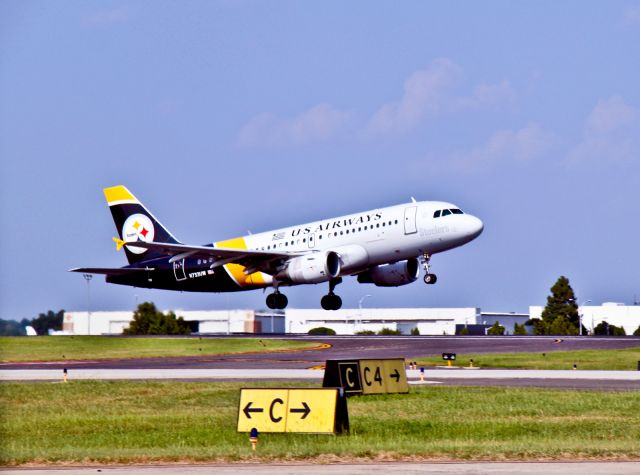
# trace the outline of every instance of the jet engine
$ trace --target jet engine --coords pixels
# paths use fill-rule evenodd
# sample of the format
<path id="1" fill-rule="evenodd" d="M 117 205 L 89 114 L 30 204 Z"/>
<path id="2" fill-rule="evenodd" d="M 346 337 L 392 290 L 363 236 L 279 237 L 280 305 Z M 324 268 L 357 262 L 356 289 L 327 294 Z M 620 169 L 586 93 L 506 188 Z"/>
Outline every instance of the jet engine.
<path id="1" fill-rule="evenodd" d="M 350 245 L 340 246 L 332 249 L 331 251 L 336 253 L 339 257 L 340 261 L 340 275 L 349 275 L 367 268 L 367 265 L 369 261 L 369 257 L 365 248 L 359 245 Z"/>
<path id="2" fill-rule="evenodd" d="M 286 267 L 276 275 L 276 279 L 288 281 L 298 284 L 318 283 L 328 281 L 336 277 L 340 274 L 341 268 L 340 258 L 336 252 L 331 251 L 327 251 L 322 253 L 312 253 L 289 260 Z"/>
<path id="3" fill-rule="evenodd" d="M 418 259 L 413 258 L 404 261 L 400 261 L 392 264 L 379 265 L 371 268 L 367 271 L 358 275 L 358 283 L 371 283 L 381 287 L 395 287 L 408 284 L 414 282 L 419 277 L 419 264 Z"/>

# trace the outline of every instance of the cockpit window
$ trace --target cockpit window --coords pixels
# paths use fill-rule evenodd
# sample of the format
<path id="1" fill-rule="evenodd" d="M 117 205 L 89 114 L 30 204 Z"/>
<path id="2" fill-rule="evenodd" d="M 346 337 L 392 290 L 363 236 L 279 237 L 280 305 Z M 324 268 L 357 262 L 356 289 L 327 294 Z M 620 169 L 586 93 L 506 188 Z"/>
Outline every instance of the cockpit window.
<path id="1" fill-rule="evenodd" d="M 433 217 L 436 218 L 440 217 L 441 213 L 441 210 L 437 210 L 436 212 L 435 210 Z"/>
<path id="2" fill-rule="evenodd" d="M 449 210 L 454 214 L 465 214 L 459 209 L 454 209 L 456 208 Z"/>
<path id="3" fill-rule="evenodd" d="M 451 211 L 447 209 L 446 209 L 442 211 L 442 216 L 446 216 L 451 214 Z"/>

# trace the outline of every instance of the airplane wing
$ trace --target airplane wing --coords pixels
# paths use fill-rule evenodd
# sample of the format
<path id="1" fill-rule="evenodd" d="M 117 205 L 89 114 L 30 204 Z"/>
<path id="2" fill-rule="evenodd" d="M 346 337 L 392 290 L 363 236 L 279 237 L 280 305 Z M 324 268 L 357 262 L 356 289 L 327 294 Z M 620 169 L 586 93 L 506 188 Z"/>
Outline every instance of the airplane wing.
<path id="1" fill-rule="evenodd" d="M 216 260 L 233 258 L 238 260 L 245 257 L 260 258 L 266 260 L 270 260 L 295 257 L 307 253 L 279 252 L 263 251 L 229 248 L 220 248 L 209 246 L 198 246 L 179 244 L 152 242 L 136 241 L 134 242 L 125 242 L 124 245 L 134 247 L 139 247 L 153 250 L 157 252 L 172 256 L 184 254 L 188 255 L 188 257 L 215 258 Z"/>
<path id="2" fill-rule="evenodd" d="M 134 273 L 153 271 L 153 268 L 74 268 L 69 270 L 69 272 L 74 272 L 92 274 L 117 275 L 119 275 L 136 274 Z"/>
<path id="3" fill-rule="evenodd" d="M 286 252 L 264 251 L 230 248 L 221 248 L 210 246 L 197 246 L 181 244 L 152 242 L 137 241 L 122 243 L 126 246 L 146 248 L 172 257 L 169 262 L 176 261 L 185 258 L 214 258 L 213 268 L 231 263 L 239 264 L 249 268 L 269 273 L 273 272 L 273 263 L 277 261 L 286 260 L 295 257 L 308 254 L 308 252 Z"/>

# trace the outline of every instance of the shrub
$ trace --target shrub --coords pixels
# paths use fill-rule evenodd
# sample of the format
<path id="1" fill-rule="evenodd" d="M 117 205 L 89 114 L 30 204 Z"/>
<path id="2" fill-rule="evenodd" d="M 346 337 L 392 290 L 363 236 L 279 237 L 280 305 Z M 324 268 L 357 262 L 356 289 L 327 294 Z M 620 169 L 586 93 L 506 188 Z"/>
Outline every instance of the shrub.
<path id="1" fill-rule="evenodd" d="M 310 335 L 336 335 L 336 333 L 333 329 L 326 327 L 317 327 L 309 330 L 308 333 Z"/>
<path id="2" fill-rule="evenodd" d="M 389 328 L 385 327 L 378 332 L 378 335 L 400 335 L 402 334 L 400 330 L 393 330 Z"/>
<path id="3" fill-rule="evenodd" d="M 371 330 L 363 330 L 356 332 L 355 335 L 363 335 L 368 336 L 375 335 L 375 332 Z"/>

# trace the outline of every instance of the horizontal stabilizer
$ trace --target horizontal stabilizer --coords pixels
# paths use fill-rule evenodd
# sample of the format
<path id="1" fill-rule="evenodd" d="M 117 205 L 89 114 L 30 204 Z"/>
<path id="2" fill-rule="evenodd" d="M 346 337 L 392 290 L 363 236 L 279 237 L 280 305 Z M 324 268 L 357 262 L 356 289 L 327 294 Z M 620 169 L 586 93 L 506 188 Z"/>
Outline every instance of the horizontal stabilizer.
<path id="1" fill-rule="evenodd" d="M 153 271 L 153 268 L 74 268 L 69 270 L 69 272 L 74 272 L 92 274 L 117 275 L 129 275 L 147 271 Z"/>

